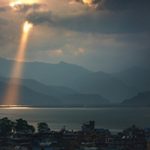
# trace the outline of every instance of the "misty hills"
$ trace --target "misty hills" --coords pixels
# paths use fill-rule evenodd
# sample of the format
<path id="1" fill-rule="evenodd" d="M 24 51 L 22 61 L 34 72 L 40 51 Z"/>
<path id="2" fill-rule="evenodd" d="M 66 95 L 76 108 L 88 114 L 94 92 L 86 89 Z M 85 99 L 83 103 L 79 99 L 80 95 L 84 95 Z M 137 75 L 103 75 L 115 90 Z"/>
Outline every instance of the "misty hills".
<path id="1" fill-rule="evenodd" d="M 134 66 L 136 67 L 132 67 L 126 70 L 113 74 L 114 76 L 122 81 L 127 85 L 135 88 L 139 91 L 146 91 L 150 90 L 150 70 L 144 68 L 138 67 Z"/>
<path id="2" fill-rule="evenodd" d="M 110 74 L 108 74 L 100 71 L 98 72 L 92 73 L 85 76 L 81 76 L 80 79 L 76 80 L 76 82 L 74 82 L 74 87 L 71 87 L 77 89 L 85 93 L 91 93 L 95 94 L 96 93 L 101 95 L 105 97 L 111 101 L 112 102 L 120 102 L 127 98 L 131 97 L 135 95 L 136 95 L 137 91 L 133 88 L 125 84 L 120 80 L 114 77 Z"/>
<path id="3" fill-rule="evenodd" d="M 52 101 L 52 105 L 59 103 L 55 101 L 59 101 L 54 98 L 40 93 L 33 91 L 30 89 L 26 87 L 22 86 L 20 86 L 20 99 L 16 101 L 20 102 L 17 104 L 22 105 L 31 105 L 35 104 L 33 102 L 34 99 L 36 101 L 36 105 L 41 105 L 41 103 L 44 107 L 44 105 L 48 105 L 49 104 L 48 100 L 50 99 Z M 6 83 L 5 83 L 1 81 L 0 82 L 0 104 L 4 104 L 4 103 L 3 99 L 6 87 Z M 11 85 L 12 89 L 13 88 L 17 85 L 13 84 L 15 85 Z"/>
<path id="4" fill-rule="evenodd" d="M 26 62 L 24 66 L 24 70 L 22 78 L 35 80 L 40 82 L 45 85 L 52 86 L 63 87 L 67 87 L 60 90 L 65 90 L 67 91 L 71 89 L 76 92 L 81 94 L 90 95 L 100 95 L 105 98 L 110 100 L 112 102 L 120 102 L 131 97 L 135 96 L 137 93 L 137 89 L 127 84 L 119 78 L 113 75 L 102 72 L 101 71 L 97 72 L 93 72 L 86 69 L 77 65 L 70 64 L 63 62 L 57 63 L 59 64 L 54 64 L 38 62 Z M 9 77 L 11 68 L 14 61 L 1 58 L 0 59 L 0 74 L 4 77 Z M 38 86 L 33 86 L 35 87 L 31 89 L 33 90 L 38 90 Z M 47 94 L 46 92 L 47 86 L 45 89 L 45 93 L 42 94 Z M 23 83 L 26 84 L 28 83 Z"/>
<path id="5" fill-rule="evenodd" d="M 143 92 L 139 93 L 135 96 L 129 99 L 123 101 L 122 104 L 122 105 L 133 106 L 150 106 L 150 91 L 145 91 L 147 92 Z"/>
<path id="6" fill-rule="evenodd" d="M 139 91 L 136 95 L 128 99 L 125 99 L 122 103 L 123 105 L 138 106 L 150 106 L 150 70 L 144 68 L 138 67 L 133 67 L 131 68 L 130 68 L 121 72 L 114 74 L 114 76 L 118 78 L 128 85 L 133 87 Z"/>
<path id="7" fill-rule="evenodd" d="M 92 106 L 98 106 L 106 104 L 110 103 L 109 102 L 108 100 L 98 95 L 86 94 L 82 94 L 72 90 L 73 89 L 66 88 L 64 87 L 48 86 L 45 85 L 33 80 L 23 79 L 21 84 L 20 87 L 20 98 L 18 101 L 19 103 L 17 104 L 21 105 L 25 105 L 44 106 L 85 106 L 85 105 L 89 107 Z M 3 93 L 4 93 L 7 82 L 8 79 L 2 78 L 0 78 L 0 96 L 1 102 L 0 100 L 1 105 L 3 103 L 2 101 Z M 11 84 L 12 88 L 17 85 L 15 83 L 15 78 L 14 81 L 12 85 Z"/>
<path id="8" fill-rule="evenodd" d="M 27 62 L 24 64 L 24 68 L 23 77 L 21 78 L 25 78 L 37 80 L 44 84 L 60 86 L 68 85 L 72 83 L 72 81 L 79 77 L 87 74 L 91 72 L 84 68 L 76 65 L 70 64 L 64 63 L 66 62 L 61 62 L 57 64 L 44 63 L 40 62 Z M 4 77 L 10 77 L 10 72 L 12 65 L 15 62 L 12 60 L 8 60 L 0 58 L 0 69 L 1 67 L 0 74 Z"/>

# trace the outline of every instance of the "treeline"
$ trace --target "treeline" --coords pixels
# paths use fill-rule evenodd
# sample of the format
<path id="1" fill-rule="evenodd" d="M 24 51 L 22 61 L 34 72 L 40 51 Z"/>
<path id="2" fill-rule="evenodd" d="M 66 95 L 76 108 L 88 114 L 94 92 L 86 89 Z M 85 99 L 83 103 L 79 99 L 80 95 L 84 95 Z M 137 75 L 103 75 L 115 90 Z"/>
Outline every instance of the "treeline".
<path id="1" fill-rule="evenodd" d="M 29 124 L 26 120 L 22 119 L 21 118 L 14 121 L 11 120 L 6 117 L 1 119 L 0 120 L 0 136 L 2 137 L 6 137 L 11 135 L 15 133 L 24 133 L 31 134 L 35 133 L 35 128 L 34 126 Z M 47 123 L 43 122 L 41 122 L 37 124 L 37 132 L 40 133 L 47 133 L 51 130 L 50 129 Z"/>

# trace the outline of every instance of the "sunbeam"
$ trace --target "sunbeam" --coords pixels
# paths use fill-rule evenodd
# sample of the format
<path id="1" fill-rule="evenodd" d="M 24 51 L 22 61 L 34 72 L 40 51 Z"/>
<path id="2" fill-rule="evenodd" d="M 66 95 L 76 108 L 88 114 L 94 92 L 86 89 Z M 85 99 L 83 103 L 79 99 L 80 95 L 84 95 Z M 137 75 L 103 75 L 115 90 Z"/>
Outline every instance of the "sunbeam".
<path id="1" fill-rule="evenodd" d="M 11 75 L 12 79 L 10 79 L 10 81 L 8 83 L 5 94 L 4 95 L 4 105 L 16 105 L 18 102 L 20 91 L 19 92 L 20 88 L 21 79 L 20 81 L 20 79 L 22 75 L 23 70 L 23 66 L 25 58 L 25 56 L 27 45 L 29 34 L 33 26 L 32 24 L 27 21 L 25 21 L 24 25 L 23 23 L 22 36 L 20 42 L 20 43 L 16 57 L 16 61 L 12 68 Z M 15 76 L 15 80 L 14 78 Z"/>

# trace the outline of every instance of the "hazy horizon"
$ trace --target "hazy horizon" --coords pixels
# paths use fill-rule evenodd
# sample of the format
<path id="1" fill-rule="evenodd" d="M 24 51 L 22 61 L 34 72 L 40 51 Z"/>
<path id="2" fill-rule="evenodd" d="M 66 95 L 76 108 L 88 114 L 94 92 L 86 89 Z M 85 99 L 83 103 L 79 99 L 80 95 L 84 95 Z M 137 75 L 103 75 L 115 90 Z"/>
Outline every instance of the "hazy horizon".
<path id="1" fill-rule="evenodd" d="M 62 64 L 62 63 L 71 65 L 75 65 L 81 67 L 82 67 L 87 70 L 94 72 L 98 72 L 101 71 L 107 73 L 111 73 L 109 74 L 113 73 L 117 73 L 129 70 L 130 69 L 138 69 L 136 70 L 141 69 L 146 69 L 148 72 L 150 69 L 150 68 L 146 66 L 138 65 L 129 66 L 127 67 L 126 65 L 126 67 L 115 70 L 109 70 L 105 69 L 107 70 L 100 68 L 95 69 L 91 68 L 88 68 L 88 67 L 81 64 L 76 64 L 78 63 L 74 64 L 76 63 L 72 63 L 65 61 L 61 60 L 57 62 L 52 62 L 41 60 L 25 60 L 22 62 L 27 63 L 43 63 L 53 65 Z M 13 58 L 1 57 L 0 58 L 0 59 L 4 59 L 10 61 L 15 61 L 19 62 Z"/>

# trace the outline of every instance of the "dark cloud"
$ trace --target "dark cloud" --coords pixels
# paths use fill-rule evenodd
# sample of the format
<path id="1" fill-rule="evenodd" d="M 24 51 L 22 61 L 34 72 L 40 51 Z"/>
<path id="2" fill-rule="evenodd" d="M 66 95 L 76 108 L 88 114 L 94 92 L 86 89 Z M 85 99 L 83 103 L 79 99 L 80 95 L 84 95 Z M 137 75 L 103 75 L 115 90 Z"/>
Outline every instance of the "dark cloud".
<path id="1" fill-rule="evenodd" d="M 149 29 L 150 23 L 150 18 L 149 16 L 142 18 L 129 13 L 125 14 L 103 14 L 96 13 L 92 14 L 85 14 L 81 16 L 76 16 L 71 18 L 67 18 L 63 20 L 62 20 L 60 24 L 70 29 L 75 30 L 82 32 L 86 32 L 103 33 L 130 33 L 143 32 L 150 31 L 150 27 Z"/>
<path id="2" fill-rule="evenodd" d="M 110 10 L 114 11 L 123 10 L 121 11 L 126 10 L 133 10 L 137 9 L 142 10 L 149 9 L 150 7 L 150 2 L 149 0 L 145 0 L 141 1 L 142 0 L 122 0 L 124 1 L 120 0 L 104 0 L 103 5 L 104 3 L 104 8 Z"/>
<path id="3" fill-rule="evenodd" d="M 14 9 L 19 12 L 25 14 L 26 19 L 36 25 L 40 24 L 45 24 L 49 26 L 53 26 L 67 29 L 81 32 L 102 33 L 129 33 L 146 32 L 150 32 L 150 15 L 149 17 L 150 9 L 150 1 L 148 0 L 140 1 L 142 0 L 123 0 L 125 1 L 117 0 L 93 0 L 92 2 L 92 6 L 97 9 L 99 8 L 99 5 L 101 5 L 101 11 L 88 11 L 88 9 L 85 13 L 77 15 L 71 15 L 68 17 L 60 17 L 55 15 L 45 7 L 48 7 L 44 4 L 38 4 L 36 3 L 31 5 L 27 4 L 16 4 Z M 6 9 L 7 8 L 0 7 L 0 11 L 5 11 Z M 84 2 L 81 0 L 73 0 L 82 3 Z M 108 11 L 103 11 L 105 10 L 110 10 Z"/>
<path id="4" fill-rule="evenodd" d="M 78 4 L 72 6 L 67 11 L 68 6 L 65 2 L 65 9 L 63 5 L 61 5 L 64 1 L 59 1 L 55 3 L 60 5 L 61 10 L 54 10 L 53 6 L 46 6 L 42 4 L 35 4 L 31 5 L 25 4 L 16 6 L 16 14 L 9 10 L 13 9 L 9 7 L 0 7 L 1 16 L 0 21 L 0 36 L 1 56 L 2 52 L 9 56 L 13 56 L 15 48 L 10 47 L 9 45 L 18 45 L 19 40 L 23 21 L 26 19 L 31 22 L 35 25 L 45 25 L 51 28 L 50 33 L 47 28 L 36 27 L 34 31 L 39 33 L 33 33 L 31 36 L 31 40 L 29 44 L 29 51 L 26 57 L 33 59 L 36 54 L 38 50 L 41 50 L 41 56 L 38 58 L 45 60 L 48 56 L 43 55 L 43 52 L 47 50 L 58 50 L 59 53 L 61 49 L 67 52 L 63 55 L 64 61 L 68 61 L 83 64 L 83 61 L 85 61 L 85 66 L 98 69 L 101 65 L 104 70 L 112 70 L 119 66 L 121 67 L 126 65 L 128 66 L 138 64 L 136 65 L 150 66 L 149 56 L 150 58 L 150 46 L 149 42 L 150 34 L 150 1 L 148 0 L 93 0 L 92 4 L 84 6 L 82 0 L 76 0 Z M 71 57 L 69 51 L 74 52 L 74 50 L 78 50 L 79 46 L 87 49 L 87 53 L 82 57 Z M 8 53 L 6 48 L 3 47 L 8 44 L 10 50 Z M 80 11 L 81 8 L 83 10 L 79 13 L 75 13 L 70 11 Z M 56 59 L 52 57 L 50 58 L 55 61 Z M 6 10 L 8 12 L 5 14 Z M 90 61 L 94 59 L 94 61 Z"/>
<path id="5" fill-rule="evenodd" d="M 47 24 L 52 25 L 56 23 L 54 20 L 55 20 L 51 12 L 49 11 L 47 12 L 33 12 L 27 15 L 26 19 L 30 22 L 36 25 L 43 24 Z"/>
<path id="6" fill-rule="evenodd" d="M 150 9 L 150 1 L 148 0 L 90 0 L 91 4 L 87 6 L 97 9 L 95 10 L 103 10 L 116 11 L 120 10 L 123 11 L 121 10 L 137 9 L 144 10 L 142 9 L 146 10 L 144 9 Z M 87 5 L 87 3 L 84 3 L 84 0 L 73 0 L 73 1 L 81 3 L 85 5 Z"/>
<path id="7" fill-rule="evenodd" d="M 106 12 L 101 13 L 97 12 L 91 13 L 87 13 L 80 15 L 61 18 L 55 16 L 50 12 L 34 12 L 30 14 L 27 16 L 27 20 L 33 23 L 34 24 L 46 24 L 50 26 L 60 27 L 81 32 L 101 33 L 129 33 L 146 32 L 150 32 L 150 16 L 143 12 L 131 11 L 127 11 L 129 12 L 115 13 L 104 13 Z"/>

